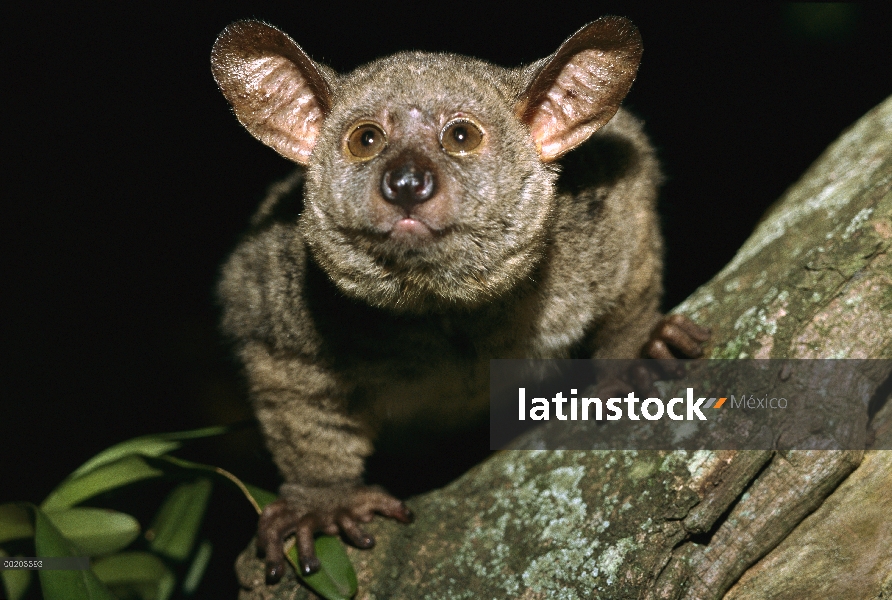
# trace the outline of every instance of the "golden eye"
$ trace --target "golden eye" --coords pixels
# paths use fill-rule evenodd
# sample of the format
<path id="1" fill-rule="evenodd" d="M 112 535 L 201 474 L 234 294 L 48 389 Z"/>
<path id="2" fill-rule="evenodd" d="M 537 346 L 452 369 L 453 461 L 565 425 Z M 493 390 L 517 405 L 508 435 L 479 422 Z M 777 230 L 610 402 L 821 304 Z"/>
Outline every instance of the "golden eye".
<path id="1" fill-rule="evenodd" d="M 354 157 L 361 160 L 368 160 L 380 154 L 387 144 L 386 136 L 382 128 L 377 124 L 368 122 L 364 122 L 359 124 L 352 130 L 347 139 L 346 144 L 349 153 Z"/>
<path id="2" fill-rule="evenodd" d="M 446 152 L 456 155 L 461 155 L 469 153 L 475 150 L 481 145 L 484 133 L 475 123 L 467 119 L 461 118 L 452 120 L 444 127 L 440 134 L 440 141 L 441 145 Z"/>

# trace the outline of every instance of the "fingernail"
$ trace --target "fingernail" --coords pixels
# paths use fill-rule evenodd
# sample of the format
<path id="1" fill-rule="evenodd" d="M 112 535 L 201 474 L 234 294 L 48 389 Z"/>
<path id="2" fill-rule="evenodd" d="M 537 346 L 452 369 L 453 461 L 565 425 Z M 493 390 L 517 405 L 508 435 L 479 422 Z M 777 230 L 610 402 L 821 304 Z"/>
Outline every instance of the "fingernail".
<path id="1" fill-rule="evenodd" d="M 278 583 L 281 578 L 281 565 L 268 565 L 267 570 L 266 576 L 266 580 L 267 584 L 273 584 Z"/>
<path id="2" fill-rule="evenodd" d="M 320 569 L 321 565 L 320 561 L 315 557 L 304 560 L 301 561 L 301 567 L 303 575 L 307 576 L 312 574 L 316 572 Z"/>

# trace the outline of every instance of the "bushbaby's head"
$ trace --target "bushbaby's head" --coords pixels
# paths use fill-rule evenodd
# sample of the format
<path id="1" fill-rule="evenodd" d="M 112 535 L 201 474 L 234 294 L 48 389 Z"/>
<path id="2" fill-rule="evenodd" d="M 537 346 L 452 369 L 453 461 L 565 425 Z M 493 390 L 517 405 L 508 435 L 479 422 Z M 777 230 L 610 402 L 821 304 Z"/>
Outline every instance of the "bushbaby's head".
<path id="1" fill-rule="evenodd" d="M 343 292 L 379 307 L 416 312 L 449 306 L 472 307 L 507 293 L 533 269 L 546 248 L 554 198 L 554 160 L 583 142 L 614 115 L 634 78 L 642 50 L 638 31 L 625 19 L 606 16 L 574 33 L 553 55 L 524 68 L 506 69 L 463 56 L 415 52 L 401 53 L 375 61 L 343 76 L 311 60 L 286 34 L 262 22 L 234 22 L 219 37 L 212 52 L 213 75 L 241 123 L 257 138 L 308 169 L 303 210 L 297 226 L 317 261 Z"/>

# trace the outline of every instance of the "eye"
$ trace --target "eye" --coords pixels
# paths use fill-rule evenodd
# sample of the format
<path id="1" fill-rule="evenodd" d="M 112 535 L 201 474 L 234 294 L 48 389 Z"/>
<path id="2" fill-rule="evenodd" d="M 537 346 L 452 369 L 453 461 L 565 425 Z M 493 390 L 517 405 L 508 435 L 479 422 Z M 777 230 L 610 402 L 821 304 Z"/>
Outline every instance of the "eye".
<path id="1" fill-rule="evenodd" d="M 475 123 L 467 119 L 461 118 L 449 122 L 442 130 L 440 136 L 440 141 L 441 145 L 446 152 L 456 155 L 461 155 L 469 153 L 476 149 L 481 145 L 484 133 Z"/>
<path id="2" fill-rule="evenodd" d="M 375 157 L 382 152 L 387 143 L 386 135 L 381 127 L 375 123 L 363 122 L 354 127 L 354 128 L 348 136 L 346 142 L 347 149 L 354 158 L 361 160 L 368 160 Z"/>

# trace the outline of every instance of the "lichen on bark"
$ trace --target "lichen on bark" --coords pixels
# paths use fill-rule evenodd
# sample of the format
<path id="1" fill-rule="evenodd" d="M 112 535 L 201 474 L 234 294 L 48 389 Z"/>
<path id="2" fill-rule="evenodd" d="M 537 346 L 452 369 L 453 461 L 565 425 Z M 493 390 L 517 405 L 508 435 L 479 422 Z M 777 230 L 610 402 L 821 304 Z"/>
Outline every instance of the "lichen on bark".
<path id="1" fill-rule="evenodd" d="M 722 340 L 713 347 L 712 358 L 892 358 L 892 309 L 892 260 L 889 253 L 892 236 L 892 105 L 887 99 L 843 134 L 771 208 L 732 261 L 718 275 L 681 304 L 677 309 L 715 328 Z"/>

